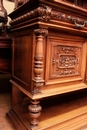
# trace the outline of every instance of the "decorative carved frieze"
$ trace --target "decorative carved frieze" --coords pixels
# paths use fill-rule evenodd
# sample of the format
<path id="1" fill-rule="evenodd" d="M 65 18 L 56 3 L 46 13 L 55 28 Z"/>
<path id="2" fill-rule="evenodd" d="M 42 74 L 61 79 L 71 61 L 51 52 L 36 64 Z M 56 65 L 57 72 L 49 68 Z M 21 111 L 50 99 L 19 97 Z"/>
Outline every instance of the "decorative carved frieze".
<path id="1" fill-rule="evenodd" d="M 33 78 L 34 85 L 33 83 L 34 87 L 32 91 L 32 94 L 40 93 L 40 88 L 44 83 L 44 79 L 42 78 L 43 66 L 43 57 L 44 59 L 43 48 L 44 36 L 48 34 L 48 30 L 44 29 L 38 29 L 34 30 L 34 31 L 36 35 L 36 45 L 34 59 L 34 80 Z"/>
<path id="2" fill-rule="evenodd" d="M 47 21 L 50 20 L 51 14 L 52 9 L 50 7 L 43 5 L 41 5 L 41 6 L 33 10 L 28 12 L 28 13 L 21 15 L 23 16 L 18 17 L 15 19 L 11 21 L 10 20 L 10 25 L 18 24 L 19 23 L 33 18 L 38 17 L 38 19 Z"/>
<path id="3" fill-rule="evenodd" d="M 70 46 L 56 45 L 57 46 L 53 46 L 52 49 L 53 50 L 52 53 L 52 66 L 51 73 L 51 77 L 58 77 L 65 76 L 76 75 L 80 74 L 79 67 L 80 69 L 80 64 L 81 56 L 80 58 L 81 49 L 80 47 Z"/>
<path id="4" fill-rule="evenodd" d="M 37 17 L 39 20 L 48 21 L 52 19 L 57 19 L 64 22 L 69 22 L 75 24 L 76 27 L 81 28 L 87 25 L 87 21 L 83 19 L 81 19 L 77 17 L 70 15 L 66 14 L 56 10 L 56 11 L 50 7 L 45 5 L 41 4 L 39 7 L 33 10 L 28 12 L 28 13 L 23 14 L 22 16 L 18 17 L 15 19 L 11 21 L 10 20 L 10 25 L 14 25 L 20 23 L 24 21 L 28 21 L 26 20 L 32 19 Z"/>

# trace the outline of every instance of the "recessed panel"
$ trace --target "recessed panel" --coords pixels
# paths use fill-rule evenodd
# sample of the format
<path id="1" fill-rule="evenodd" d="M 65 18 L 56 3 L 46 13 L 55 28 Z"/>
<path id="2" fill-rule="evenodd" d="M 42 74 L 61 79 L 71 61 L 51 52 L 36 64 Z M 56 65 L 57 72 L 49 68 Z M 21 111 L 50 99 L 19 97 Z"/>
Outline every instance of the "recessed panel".
<path id="1" fill-rule="evenodd" d="M 31 58 L 31 37 L 29 36 L 21 36 L 23 37 L 19 36 L 21 37 L 15 37 L 14 42 L 14 56 L 13 60 L 14 58 L 13 64 L 14 62 L 13 67 L 13 73 L 14 77 L 18 79 L 20 81 L 24 82 L 25 84 L 29 84 L 30 78 L 31 64 L 31 60 L 30 62 Z"/>
<path id="2" fill-rule="evenodd" d="M 81 47 L 72 46 L 64 45 L 55 45 L 55 43 L 52 43 L 51 49 L 52 51 L 51 67 L 51 71 L 50 76 L 53 77 L 62 77 L 76 75 L 80 75 L 80 69 L 81 55 L 80 57 L 81 53 Z"/>
<path id="3" fill-rule="evenodd" d="M 47 46 L 47 59 L 50 59 L 46 61 L 46 84 L 50 84 L 61 83 L 78 82 L 79 82 L 79 83 L 84 81 L 85 75 L 86 63 L 85 65 L 86 58 L 85 60 L 86 56 L 86 45 L 85 47 L 86 43 L 85 40 L 80 38 L 81 39 L 77 38 L 69 38 L 69 39 L 66 37 L 62 38 L 64 37 L 59 38 L 59 39 L 55 37 L 51 38 L 50 36 Z"/>

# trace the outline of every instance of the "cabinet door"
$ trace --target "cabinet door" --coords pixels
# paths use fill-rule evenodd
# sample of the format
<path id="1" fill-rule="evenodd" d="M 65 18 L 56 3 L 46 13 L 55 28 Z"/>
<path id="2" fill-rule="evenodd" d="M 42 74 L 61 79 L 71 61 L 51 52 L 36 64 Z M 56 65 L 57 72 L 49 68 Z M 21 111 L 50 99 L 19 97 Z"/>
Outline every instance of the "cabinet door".
<path id="1" fill-rule="evenodd" d="M 48 42 L 47 47 L 47 51 L 46 72 L 46 85 L 57 84 L 65 84 L 69 83 L 73 84 L 78 83 L 84 83 L 85 81 L 86 62 L 86 44 L 87 42 L 85 38 L 76 37 L 72 36 L 65 36 L 59 35 L 54 37 L 50 36 Z"/>

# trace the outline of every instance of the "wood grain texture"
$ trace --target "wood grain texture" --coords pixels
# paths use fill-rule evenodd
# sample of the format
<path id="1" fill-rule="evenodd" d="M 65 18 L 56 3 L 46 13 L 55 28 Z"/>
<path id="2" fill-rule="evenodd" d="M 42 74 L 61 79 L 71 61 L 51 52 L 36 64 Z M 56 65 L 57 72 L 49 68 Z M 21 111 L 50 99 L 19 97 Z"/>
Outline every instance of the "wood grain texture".
<path id="1" fill-rule="evenodd" d="M 11 33 L 13 38 L 12 53 L 12 76 L 11 80 L 12 86 L 12 108 L 8 115 L 9 115 L 14 124 L 15 120 L 18 125 L 18 128 L 21 124 L 21 128 L 25 129 L 30 129 L 34 130 L 40 129 L 49 130 L 53 129 L 68 130 L 75 130 L 79 129 L 85 125 L 86 125 L 87 114 L 87 106 L 85 106 L 86 99 L 80 99 L 80 96 L 76 102 L 73 96 L 73 100 L 68 110 L 68 100 L 64 103 L 62 103 L 66 105 L 62 106 L 56 103 L 55 105 L 48 106 L 50 101 L 45 105 L 48 107 L 44 107 L 41 103 L 44 97 L 46 100 L 47 98 L 54 97 L 61 94 L 70 93 L 75 91 L 82 90 L 87 88 L 86 78 L 87 62 L 86 64 L 87 58 L 87 13 L 86 6 L 87 2 L 83 1 L 77 1 L 49 0 L 50 1 L 44 0 L 30 0 L 18 7 L 16 2 L 16 9 L 9 15 L 11 19 L 10 23 L 11 27 Z M 29 103 L 27 106 L 23 104 L 27 109 L 22 109 L 22 104 L 25 100 L 27 96 L 27 103 Z M 81 102 L 84 105 L 79 106 Z M 24 110 L 26 114 L 22 111 Z M 82 5 L 85 4 L 85 7 Z M 20 113 L 21 111 L 21 117 Z"/>

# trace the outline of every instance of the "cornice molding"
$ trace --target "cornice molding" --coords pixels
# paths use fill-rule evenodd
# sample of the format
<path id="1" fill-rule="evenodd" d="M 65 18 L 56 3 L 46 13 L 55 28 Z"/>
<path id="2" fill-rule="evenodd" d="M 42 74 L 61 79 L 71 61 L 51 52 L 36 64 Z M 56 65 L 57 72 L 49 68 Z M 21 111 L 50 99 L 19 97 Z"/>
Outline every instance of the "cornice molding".
<path id="1" fill-rule="evenodd" d="M 37 8 L 31 11 L 24 14 L 23 15 L 16 18 L 11 21 L 10 20 L 10 25 L 13 26 L 13 25 L 21 23 L 32 19 L 37 17 L 39 20 L 47 22 L 52 20 L 50 19 L 58 20 L 64 22 L 68 22 L 74 24 L 75 24 L 76 27 L 81 28 L 87 25 L 87 21 L 78 17 L 77 17 L 70 15 L 69 15 L 65 13 L 53 10 L 51 7 L 41 4 L 40 7 Z"/>

